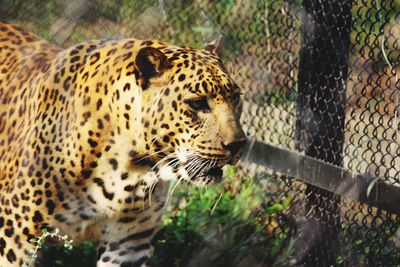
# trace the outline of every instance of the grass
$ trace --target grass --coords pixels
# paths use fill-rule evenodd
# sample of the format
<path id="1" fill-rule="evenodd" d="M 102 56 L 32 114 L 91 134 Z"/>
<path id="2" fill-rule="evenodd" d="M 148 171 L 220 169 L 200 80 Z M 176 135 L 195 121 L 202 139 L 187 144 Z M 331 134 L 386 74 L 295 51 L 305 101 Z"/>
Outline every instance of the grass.
<path id="1" fill-rule="evenodd" d="M 153 266 L 271 266 L 280 260 L 289 242 L 290 228 L 279 228 L 280 222 L 276 222 L 279 218 L 280 213 L 289 207 L 292 198 L 287 198 L 279 203 L 267 204 L 265 194 L 250 177 L 242 179 L 234 175 L 227 177 L 225 183 L 220 185 L 204 189 L 190 188 L 182 190 L 177 197 L 179 205 L 175 208 L 165 217 L 163 228 L 156 243 L 155 257 L 153 259 Z M 271 231 L 270 227 L 273 220 L 278 227 Z"/>

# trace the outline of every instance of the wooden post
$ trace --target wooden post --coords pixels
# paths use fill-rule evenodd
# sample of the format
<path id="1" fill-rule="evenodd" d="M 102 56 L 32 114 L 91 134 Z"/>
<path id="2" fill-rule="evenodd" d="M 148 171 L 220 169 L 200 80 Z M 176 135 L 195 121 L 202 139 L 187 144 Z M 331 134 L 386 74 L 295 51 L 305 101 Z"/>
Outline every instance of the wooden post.
<path id="1" fill-rule="evenodd" d="M 298 80 L 298 119 L 296 127 L 298 148 L 304 151 L 306 155 L 340 166 L 342 165 L 342 153 L 344 138 L 344 129 L 346 94 L 345 88 L 348 72 L 348 59 L 350 43 L 351 15 L 352 0 L 331 1 L 327 0 L 303 0 L 304 11 L 301 28 L 302 38 Z M 305 192 L 307 200 L 306 208 L 307 220 L 312 221 L 309 225 L 311 235 L 304 237 L 303 242 L 309 242 L 309 248 L 303 262 L 308 266 L 330 266 L 335 264 L 337 259 L 340 224 L 339 209 L 340 197 L 317 187 L 308 185 Z"/>

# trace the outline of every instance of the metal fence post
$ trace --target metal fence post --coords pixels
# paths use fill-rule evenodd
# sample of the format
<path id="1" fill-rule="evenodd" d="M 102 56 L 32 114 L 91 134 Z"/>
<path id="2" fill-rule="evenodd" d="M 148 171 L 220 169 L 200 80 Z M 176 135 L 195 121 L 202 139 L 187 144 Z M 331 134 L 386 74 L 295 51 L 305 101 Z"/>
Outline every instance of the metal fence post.
<path id="1" fill-rule="evenodd" d="M 304 11 L 301 28 L 302 38 L 299 67 L 298 82 L 298 119 L 296 127 L 298 148 L 304 150 L 306 155 L 340 166 L 342 162 L 342 150 L 344 139 L 344 127 L 346 96 L 345 85 L 348 72 L 348 59 L 350 43 L 351 15 L 352 0 L 329 1 L 325 0 L 303 0 Z M 312 237 L 307 236 L 303 242 L 312 242 L 304 260 L 305 266 L 330 266 L 336 263 L 338 250 L 340 222 L 339 211 L 340 197 L 329 192 L 307 184 L 306 192 L 307 200 L 306 209 L 307 219 L 313 221 Z"/>

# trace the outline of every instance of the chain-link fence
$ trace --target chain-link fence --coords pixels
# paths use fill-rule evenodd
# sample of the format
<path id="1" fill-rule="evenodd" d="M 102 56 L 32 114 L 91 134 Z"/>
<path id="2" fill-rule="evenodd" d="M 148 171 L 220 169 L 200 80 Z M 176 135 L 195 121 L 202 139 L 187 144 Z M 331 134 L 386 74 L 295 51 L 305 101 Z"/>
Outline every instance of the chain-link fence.
<path id="1" fill-rule="evenodd" d="M 146 2 L 122 0 L 116 1 L 102 0 L 40 1 L 22 1 L 0 0 L 0 18 L 18 23 L 64 47 L 88 38 L 115 38 L 130 37 L 163 39 L 179 45 L 199 47 L 220 34 L 224 37 L 223 57 L 231 75 L 244 92 L 244 113 L 241 120 L 251 141 L 242 163 L 242 171 L 252 173 L 278 200 L 290 197 L 294 199 L 290 209 L 282 214 L 282 218 L 270 222 L 271 234 L 279 235 L 283 227 L 293 228 L 291 256 L 283 265 L 305 266 L 398 266 L 400 262 L 400 209 L 398 205 L 400 198 L 400 139 L 398 66 L 400 57 L 400 2 L 396 0 L 266 0 L 246 1 L 236 0 L 212 1 L 208 0 L 176 1 L 151 0 Z"/>

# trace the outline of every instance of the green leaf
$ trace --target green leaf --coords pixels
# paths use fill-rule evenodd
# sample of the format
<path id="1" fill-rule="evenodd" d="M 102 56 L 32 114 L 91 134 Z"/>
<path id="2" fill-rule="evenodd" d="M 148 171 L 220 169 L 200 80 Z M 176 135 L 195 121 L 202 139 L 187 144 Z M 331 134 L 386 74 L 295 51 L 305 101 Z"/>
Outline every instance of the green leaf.
<path id="1" fill-rule="evenodd" d="M 293 194 L 292 196 L 291 194 L 290 196 L 286 198 L 282 201 L 283 209 L 285 210 L 289 208 L 294 198 Z"/>
<path id="2" fill-rule="evenodd" d="M 270 206 L 265 209 L 265 213 L 269 215 L 272 214 L 279 212 L 283 210 L 284 210 L 284 206 L 281 204 L 277 203 Z"/>

